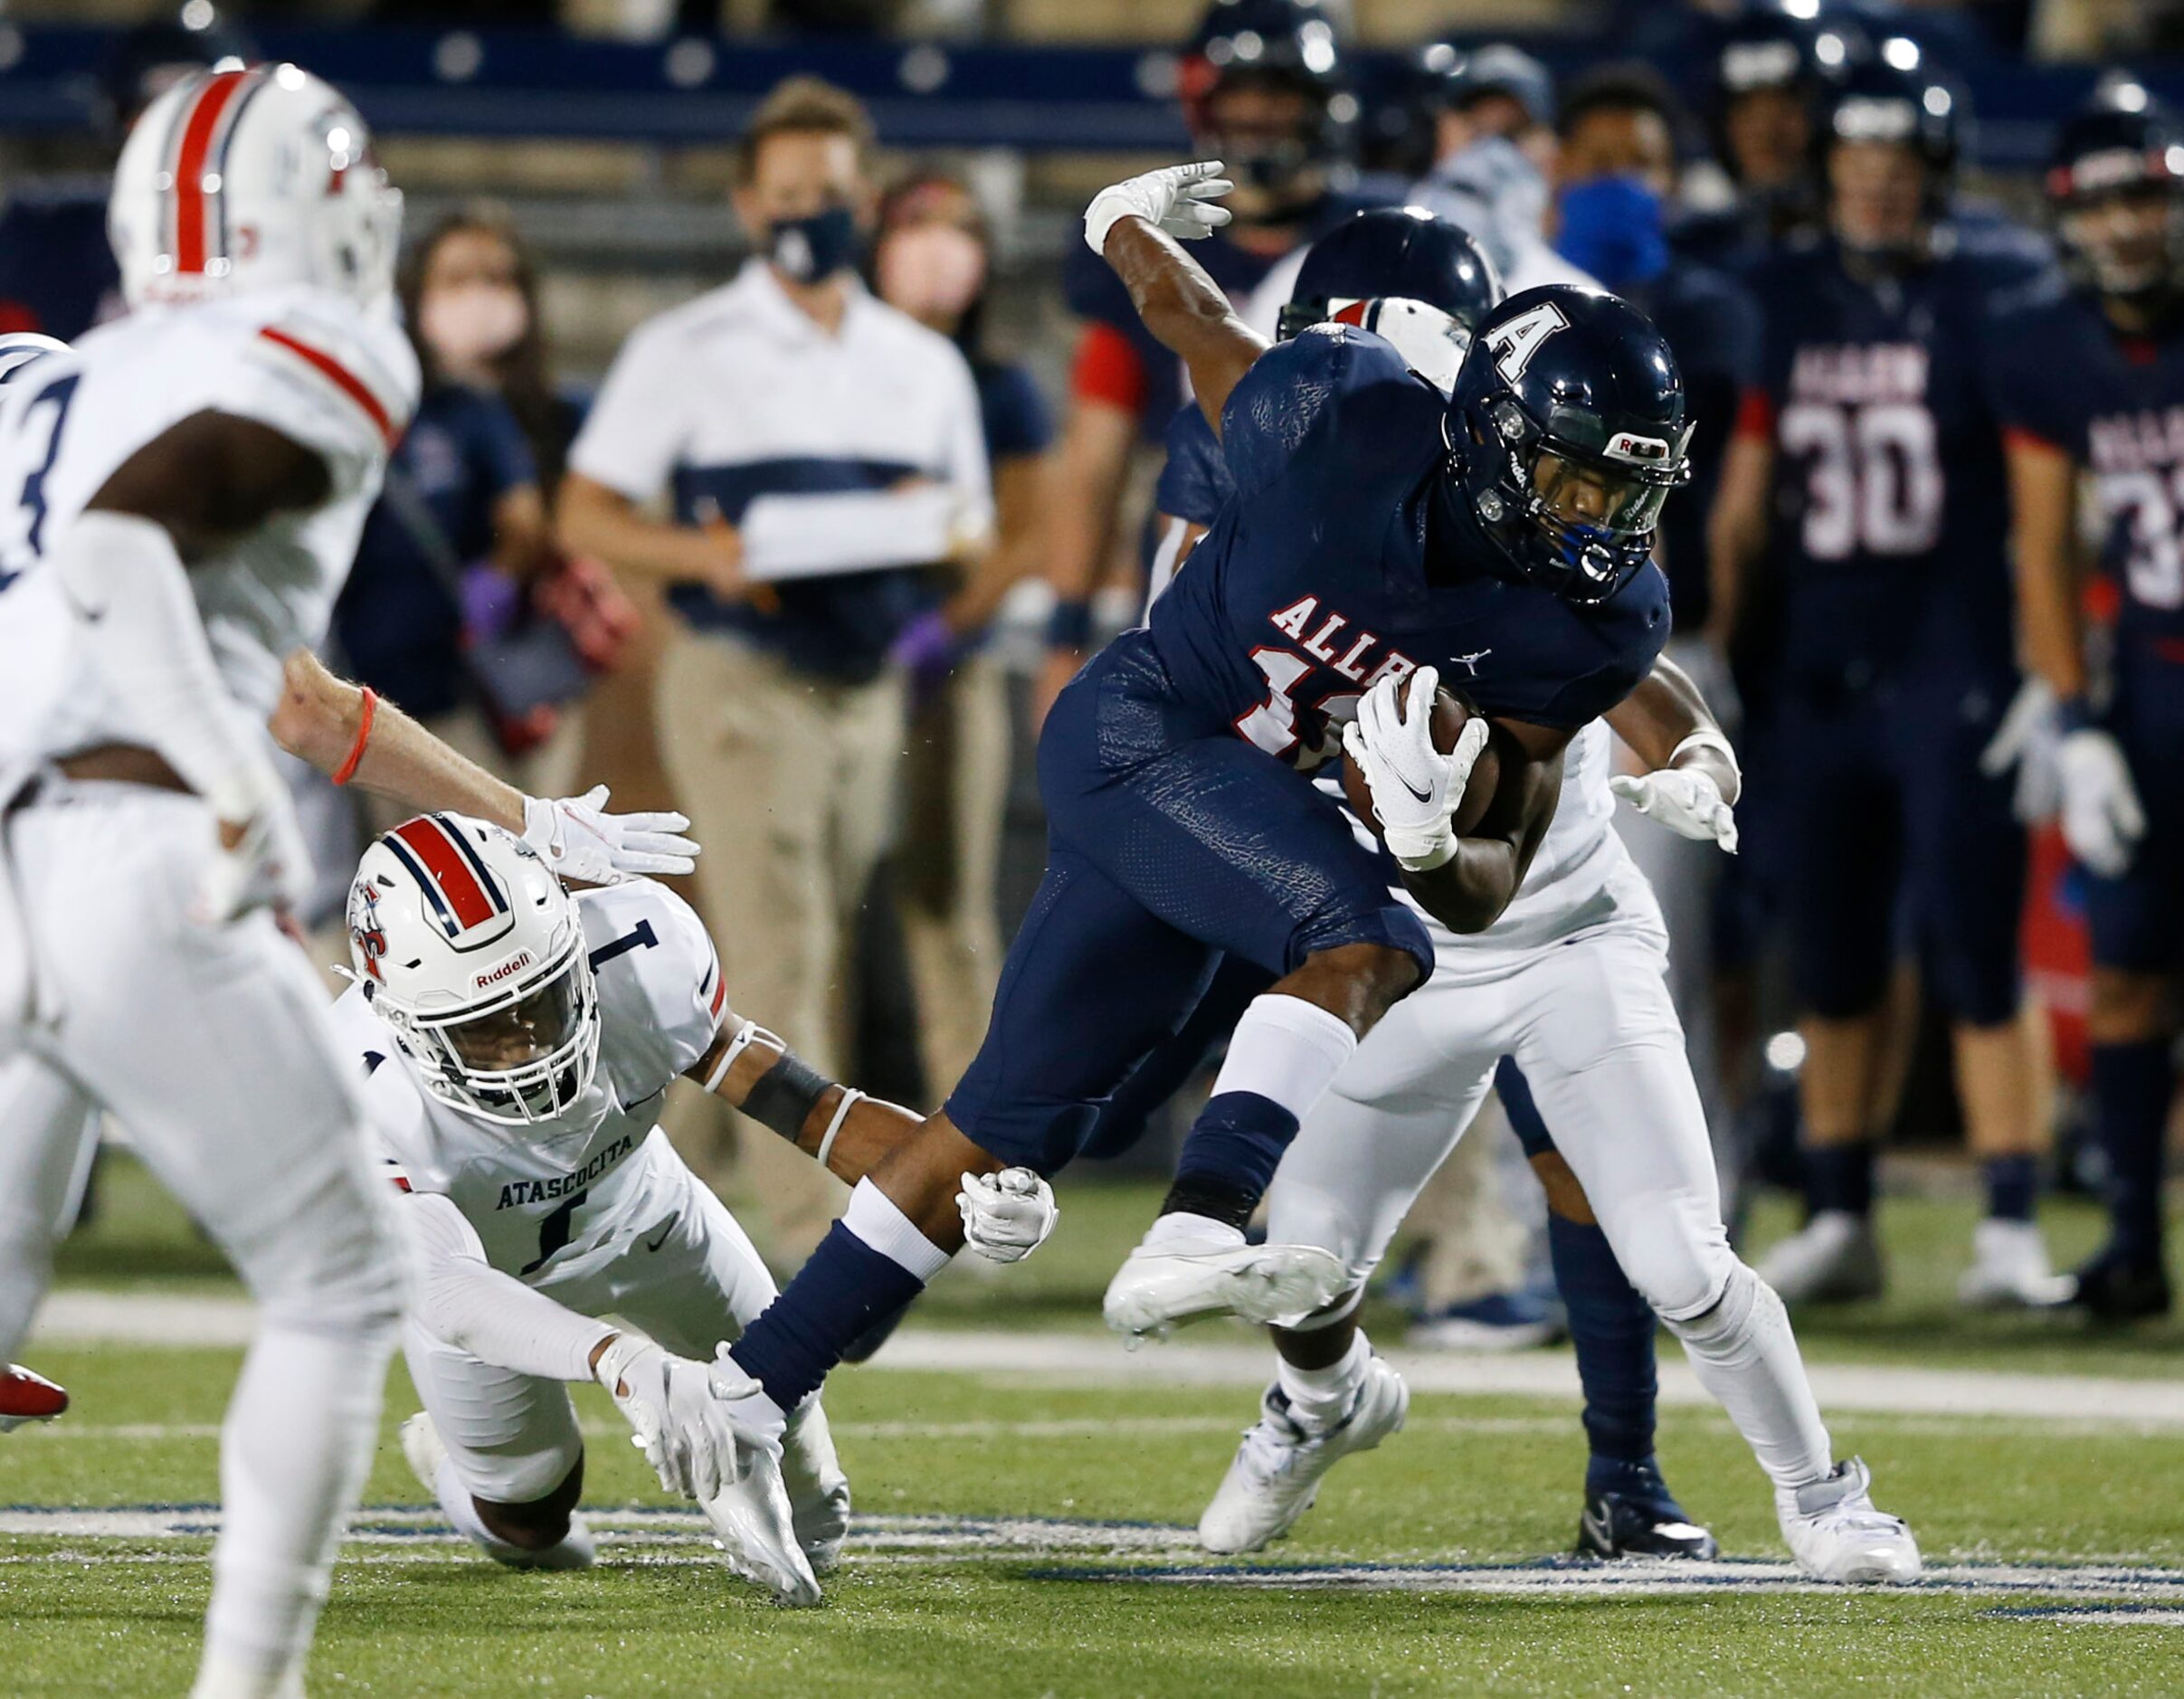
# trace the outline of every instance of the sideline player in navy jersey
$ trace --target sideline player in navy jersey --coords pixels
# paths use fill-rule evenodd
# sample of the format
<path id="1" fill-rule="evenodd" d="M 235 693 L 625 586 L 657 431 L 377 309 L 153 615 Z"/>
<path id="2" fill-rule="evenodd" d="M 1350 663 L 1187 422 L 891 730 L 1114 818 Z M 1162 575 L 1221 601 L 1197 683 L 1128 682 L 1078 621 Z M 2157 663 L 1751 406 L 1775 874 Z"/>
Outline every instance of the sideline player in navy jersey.
<path id="1" fill-rule="evenodd" d="M 2001 322 L 1992 346 L 1995 402 L 2005 429 L 2022 625 L 2029 663 L 2058 700 L 2063 832 L 2086 869 L 2094 959 L 2091 1028 L 2093 1103 L 2111 1173 L 2112 1239 L 2074 1278 L 2070 1296 L 2098 1317 L 2120 1320 L 2167 1312 L 2171 1294 L 2163 1266 L 2162 1173 L 2165 1132 L 2174 1088 L 2175 997 L 2184 954 L 2184 130 L 2134 82 L 2111 85 L 2064 128 L 2046 187 L 2072 257 L 2073 281 L 2043 289 Z M 2123 593 L 2108 701 L 2096 712 L 2074 571 L 2080 474 L 2090 474 L 2106 565 Z"/>
<path id="2" fill-rule="evenodd" d="M 1344 750 L 1365 770 L 1386 839 L 1417 900 L 1455 931 L 1483 931 L 1506 907 L 1553 814 L 1565 745 L 1645 676 L 1667 633 L 1666 587 L 1647 556 L 1662 499 L 1685 476 L 1683 389 L 1664 343 L 1633 309 L 1601 294 L 1556 288 L 1514 297 L 1482 324 L 1449 403 L 1379 338 L 1346 327 L 1321 327 L 1270 350 L 1174 242 L 1223 223 L 1216 165 L 1156 171 L 1101 193 L 1086 214 L 1086 240 L 1125 276 L 1144 318 L 1187 364 L 1239 489 L 1145 627 L 1110 644 L 1057 700 L 1039 755 L 1050 839 L 1049 870 L 1009 957 L 985 1046 L 942 1112 L 858 1190 L 841 1223 L 732 1354 L 763 1386 L 741 1418 L 769 1435 L 872 1321 L 911 1300 L 961 1242 L 952 1200 L 960 1173 L 1003 1167 L 1006 1151 L 1050 1173 L 1076 1154 L 1109 1093 L 1188 1016 L 1224 951 L 1282 975 L 1243 1015 L 1213 1097 L 1192 1132 L 1163 1213 L 1108 1290 L 1109 1321 L 1140 1334 L 1203 1313 L 1292 1320 L 1328 1300 L 1348 1278 L 1341 1259 L 1315 1247 L 1247 1247 L 1241 1229 L 1300 1120 L 1372 1025 L 1430 972 L 1434 955 L 1418 913 L 1391 895 L 1377 859 L 1301 774 L 1347 716 Z M 1428 726 L 1439 667 L 1463 677 L 1481 711 L 1442 754 Z M 1481 820 L 1459 838 L 1451 815 L 1491 736 L 1500 776 Z"/>
<path id="3" fill-rule="evenodd" d="M 1962 97 L 1921 66 L 1913 43 L 1894 37 L 1840 83 L 1823 125 L 1829 233 L 1784 249 L 1752 276 L 1765 317 L 1761 384 L 1747 396 L 1714 517 L 1718 618 L 1733 623 L 1745 569 L 1768 541 L 1770 510 L 1779 517 L 1771 552 L 1785 603 L 1775 765 L 1790 861 L 1784 881 L 1806 1062 L 1801 1071 L 1809 1223 L 1764 1260 L 1761 1273 L 1790 1301 L 1871 1296 L 1882 1281 L 1870 1219 L 1876 1142 L 1892 1111 L 1886 990 L 1906 919 L 1932 993 L 1951 1017 L 1956 1079 L 1970 1144 L 1984 1163 L 1989 1207 L 1960 1296 L 1971 1304 L 2032 1304 L 2051 1298 L 2055 1286 L 2033 1218 L 2037 1156 L 2045 1142 L 2031 1036 L 2019 1020 L 2018 932 L 2026 851 L 2007 779 L 1982 773 L 1979 758 L 2017 689 L 1999 435 L 1983 388 L 1983 350 L 1993 298 L 2028 280 L 2034 268 L 1995 241 L 1960 244 L 1950 197 Z"/>
<path id="4" fill-rule="evenodd" d="M 1201 154 L 1230 161 L 1239 184 L 1228 204 L 1234 219 L 1194 253 L 1205 271 L 1235 300 L 1244 300 L 1285 258 L 1362 204 L 1349 168 L 1357 106 L 1333 21 L 1318 0 L 1212 0 L 1182 52 L 1177 78 L 1187 122 Z M 1115 541 L 1137 517 L 1122 514 L 1132 461 L 1141 446 L 1153 444 L 1186 395 L 1181 363 L 1146 330 L 1120 280 L 1098 256 L 1074 247 L 1063 265 L 1064 297 L 1082 324 L 1071 366 L 1069 412 L 1057 451 L 1048 574 L 1057 595 L 1049 660 L 1035 698 L 1040 714 L 1093 648 L 1091 600 L 1115 558 Z"/>

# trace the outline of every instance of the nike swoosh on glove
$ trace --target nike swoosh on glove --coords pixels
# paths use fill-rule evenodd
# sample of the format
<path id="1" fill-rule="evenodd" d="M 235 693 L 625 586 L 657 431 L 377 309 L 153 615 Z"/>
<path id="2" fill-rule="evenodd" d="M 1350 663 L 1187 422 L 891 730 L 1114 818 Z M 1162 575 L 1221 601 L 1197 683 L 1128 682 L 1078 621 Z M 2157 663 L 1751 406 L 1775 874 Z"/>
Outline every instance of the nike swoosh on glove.
<path id="1" fill-rule="evenodd" d="M 1611 793 L 1638 812 L 1686 839 L 1715 842 L 1727 853 L 1736 853 L 1740 837 L 1732 805 L 1725 801 L 1712 776 L 1695 769 L 1663 769 L 1635 776 L 1615 776 L 1609 781 Z"/>
<path id="2" fill-rule="evenodd" d="M 1431 721 L 1439 682 L 1437 669 L 1422 666 L 1405 680 L 1385 678 L 1359 699 L 1356 717 L 1344 730 L 1344 751 L 1364 775 L 1387 848 L 1406 871 L 1425 872 L 1440 867 L 1455 856 L 1457 842 L 1451 817 L 1490 735 L 1486 717 L 1476 715 L 1466 723 L 1451 752 L 1444 755 L 1435 748 Z M 1402 707 L 1398 705 L 1398 688 L 1406 689 Z"/>
<path id="3" fill-rule="evenodd" d="M 612 884 L 631 875 L 687 874 L 693 870 L 699 845 L 681 834 L 690 825 L 687 817 L 676 811 L 611 814 L 604 809 L 611 792 L 603 783 L 577 798 L 547 799 L 526 798 L 524 839 L 561 878 L 593 884 Z"/>
<path id="4" fill-rule="evenodd" d="M 1021 1260 L 1046 1240 L 1059 1220 L 1059 1206 L 1046 1181 L 1030 1170 L 1019 1167 L 985 1176 L 964 1172 L 956 1201 L 964 1224 L 966 1247 L 990 1260 L 1005 1264 Z"/>
<path id="5" fill-rule="evenodd" d="M 1203 238 L 1231 221 L 1232 213 L 1211 203 L 1232 190 L 1234 183 L 1220 176 L 1221 161 L 1211 160 L 1161 168 L 1104 188 L 1088 203 L 1084 220 L 1085 239 L 1094 252 L 1104 256 L 1105 243 L 1115 223 L 1125 216 L 1140 216 L 1173 238 L 1185 241 Z"/>
<path id="6" fill-rule="evenodd" d="M 632 1443 L 644 1453 L 665 1491 L 697 1499 L 708 1499 L 745 1476 L 758 1442 L 736 1426 L 710 1365 L 673 1355 L 648 1339 L 625 1332 L 610 1342 L 594 1369 L 594 1376 L 632 1426 Z"/>
<path id="7" fill-rule="evenodd" d="M 2064 736 L 2056 752 L 2062 794 L 2061 822 L 2065 840 L 2074 855 L 2093 872 L 2105 878 L 2117 878 L 2129 868 L 2136 846 L 2146 830 L 2146 817 L 2122 751 L 2111 733 L 2090 726 Z"/>

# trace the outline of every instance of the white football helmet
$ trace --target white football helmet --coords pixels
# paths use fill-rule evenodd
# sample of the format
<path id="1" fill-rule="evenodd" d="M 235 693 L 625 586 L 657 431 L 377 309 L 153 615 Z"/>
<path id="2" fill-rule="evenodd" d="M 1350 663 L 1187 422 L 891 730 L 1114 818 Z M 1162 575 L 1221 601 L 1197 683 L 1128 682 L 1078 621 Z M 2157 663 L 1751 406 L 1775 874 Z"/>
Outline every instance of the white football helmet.
<path id="1" fill-rule="evenodd" d="M 508 1125 L 553 1119 L 574 1106 L 592 1081 L 598 1056 L 600 1015 L 580 913 L 574 900 L 527 843 L 496 825 L 449 812 L 415 817 L 380 837 L 364 852 L 351 890 L 347 913 L 355 977 L 432 1094 L 459 1110 Z"/>
<path id="2" fill-rule="evenodd" d="M 1451 315 L 1425 302 L 1403 297 L 1383 297 L 1341 303 L 1332 314 L 1331 320 L 1360 327 L 1388 340 L 1410 367 L 1446 395 L 1452 392 L 1458 370 L 1471 340 L 1468 331 Z"/>
<path id="3" fill-rule="evenodd" d="M 5 384 L 22 368 L 49 354 L 69 352 L 69 345 L 54 337 L 33 332 L 0 333 L 0 384 Z"/>
<path id="4" fill-rule="evenodd" d="M 374 155 L 368 130 L 349 101 L 329 85 L 291 63 L 192 74 L 153 102 L 134 125 L 118 164 L 109 209 L 109 233 L 131 308 L 301 283 L 344 294 L 369 308 L 391 308 L 403 202 Z"/>

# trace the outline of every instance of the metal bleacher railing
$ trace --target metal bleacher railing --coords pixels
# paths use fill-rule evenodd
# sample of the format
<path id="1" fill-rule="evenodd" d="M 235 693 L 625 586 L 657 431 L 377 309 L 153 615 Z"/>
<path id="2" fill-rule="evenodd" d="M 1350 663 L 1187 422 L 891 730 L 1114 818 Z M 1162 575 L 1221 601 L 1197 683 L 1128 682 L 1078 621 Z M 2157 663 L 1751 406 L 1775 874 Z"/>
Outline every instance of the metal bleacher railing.
<path id="1" fill-rule="evenodd" d="M 885 140 L 901 147 L 1000 147 L 1032 152 L 1177 152 L 1188 144 L 1172 93 L 1175 59 L 1168 49 L 839 41 L 783 42 L 693 37 L 640 44 L 535 32 L 267 27 L 256 32 L 264 52 L 300 62 L 345 88 L 382 133 L 499 138 L 553 137 L 675 146 L 714 143 L 735 133 L 754 100 L 790 71 L 816 71 L 868 99 Z M 96 70 L 110 37 L 100 29 L 0 24 L 0 135 L 65 133 L 89 122 Z M 1977 114 L 1979 163 L 1994 171 L 2023 170 L 2038 163 L 2053 123 L 2084 96 L 2096 73 L 2093 67 L 2038 67 L 1974 54 L 1958 59 Z M 1526 41 L 1555 71 L 1567 71 L 1615 51 L 1597 39 L 1543 38 Z M 2184 66 L 2140 67 L 2156 90 L 2184 99 Z M 1361 79 L 1368 88 L 1391 63 L 1387 54 L 1358 54 Z"/>

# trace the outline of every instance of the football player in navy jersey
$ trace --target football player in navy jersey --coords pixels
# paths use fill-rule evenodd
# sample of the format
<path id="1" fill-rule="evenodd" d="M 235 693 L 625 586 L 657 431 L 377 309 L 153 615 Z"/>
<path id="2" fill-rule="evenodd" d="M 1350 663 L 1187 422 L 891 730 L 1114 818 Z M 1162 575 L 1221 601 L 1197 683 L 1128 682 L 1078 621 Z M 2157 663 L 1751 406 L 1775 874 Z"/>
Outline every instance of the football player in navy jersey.
<path id="1" fill-rule="evenodd" d="M 1125 280 L 1143 318 L 1185 363 L 1239 489 L 1151 618 L 1098 655 L 1059 698 L 1040 747 L 1049 866 L 1008 959 L 985 1046 L 940 1114 L 856 1192 L 841 1223 L 732 1353 L 764 1390 L 742 1402 L 738 1419 L 767 1437 L 873 1321 L 909 1302 L 962 1242 L 953 1199 L 962 1172 L 998 1170 L 1011 1151 L 1051 1172 L 1076 1155 L 1106 1097 L 1191 1012 L 1224 951 L 1280 976 L 1244 1013 L 1159 1220 L 1108 1290 L 1110 1324 L 1140 1334 L 1206 1313 L 1294 1321 L 1343 1289 L 1346 1266 L 1318 1247 L 1248 1247 L 1241 1229 L 1306 1111 L 1382 1015 L 1432 971 L 1433 951 L 1418 913 L 1390 892 L 1378 859 L 1303 774 L 1343 730 L 1411 895 L 1453 931 L 1483 931 L 1506 907 L 1553 814 L 1564 746 L 1648 672 L 1668 630 L 1666 584 L 1648 557 L 1661 501 L 1687 475 L 1683 389 L 1666 346 L 1639 314 L 1607 295 L 1555 287 L 1515 297 L 1483 321 L 1448 402 L 1378 337 L 1343 325 L 1317 327 L 1269 349 L 1175 242 L 1224 223 L 1216 165 L 1159 170 L 1103 192 L 1087 211 L 1086 239 Z M 1430 730 L 1438 669 L 1458 669 L 1479 709 L 1443 753 Z M 1499 775 L 1478 821 L 1459 837 L 1452 816 L 1491 737 Z"/>
<path id="2" fill-rule="evenodd" d="M 1318 0 L 1212 0 L 1184 50 L 1177 75 L 1186 119 L 1201 154 L 1229 160 L 1239 181 L 1230 205 L 1234 220 L 1197 250 L 1201 267 L 1233 300 L 1245 299 L 1281 261 L 1363 204 L 1348 167 L 1357 108 L 1332 20 Z M 1058 598 L 1049 641 L 1052 654 L 1036 697 L 1039 712 L 1074 673 L 1092 647 L 1091 598 L 1112 565 L 1131 463 L 1140 446 L 1154 442 L 1185 396 L 1182 365 L 1147 332 L 1116 276 L 1095 255 L 1074 248 L 1064 264 L 1064 297 L 1081 326 L 1072 363 L 1069 410 L 1057 451 L 1048 575 Z"/>
<path id="3" fill-rule="evenodd" d="M 2058 702 L 2062 827 L 2071 850 L 2091 876 L 2086 893 L 2093 942 L 2092 1093 L 2110 1170 L 2112 1239 L 2073 1279 L 2071 1298 L 2103 1319 L 2164 1314 L 2171 1297 L 2162 1262 L 2163 1140 L 2174 1088 L 2175 992 L 2184 948 L 2184 128 L 2127 81 L 2106 87 L 2063 131 L 2046 187 L 2072 259 L 2070 281 L 2038 289 L 2001 322 L 1992 344 L 1993 388 L 2005 434 L 2026 654 Z M 2122 591 L 2108 701 L 2096 710 L 2073 566 L 2081 478 L 2090 477 L 2106 565 Z"/>
<path id="4" fill-rule="evenodd" d="M 1808 1058 L 1800 1074 L 1809 1223 L 1763 1262 L 1761 1273 L 1790 1300 L 1871 1296 L 1882 1280 L 1870 1220 L 1876 1141 L 1892 1112 L 1891 1031 L 1884 1001 L 1906 920 L 1931 992 L 1951 1019 L 1956 1081 L 1971 1145 L 1983 1160 L 1989 1207 L 1960 1296 L 1985 1305 L 2046 1302 L 2055 1287 L 2033 1218 L 2040 1125 L 2036 1057 L 2019 1015 L 2018 935 L 2026 848 L 2007 778 L 1981 772 L 1980 755 L 2017 689 L 1999 437 L 1981 372 L 1990 303 L 2036 273 L 2024 242 L 1961 243 L 1950 197 L 1962 97 L 1922 65 L 1914 44 L 1894 37 L 1839 84 L 1823 125 L 1828 232 L 1785 247 L 1751 276 L 1765 318 L 1759 384 L 1747 395 L 1713 518 L 1720 619 L 1733 622 L 1745 568 L 1768 543 L 1784 604 L 1775 750 L 1790 865 L 1785 871 L 1793 973 Z"/>

